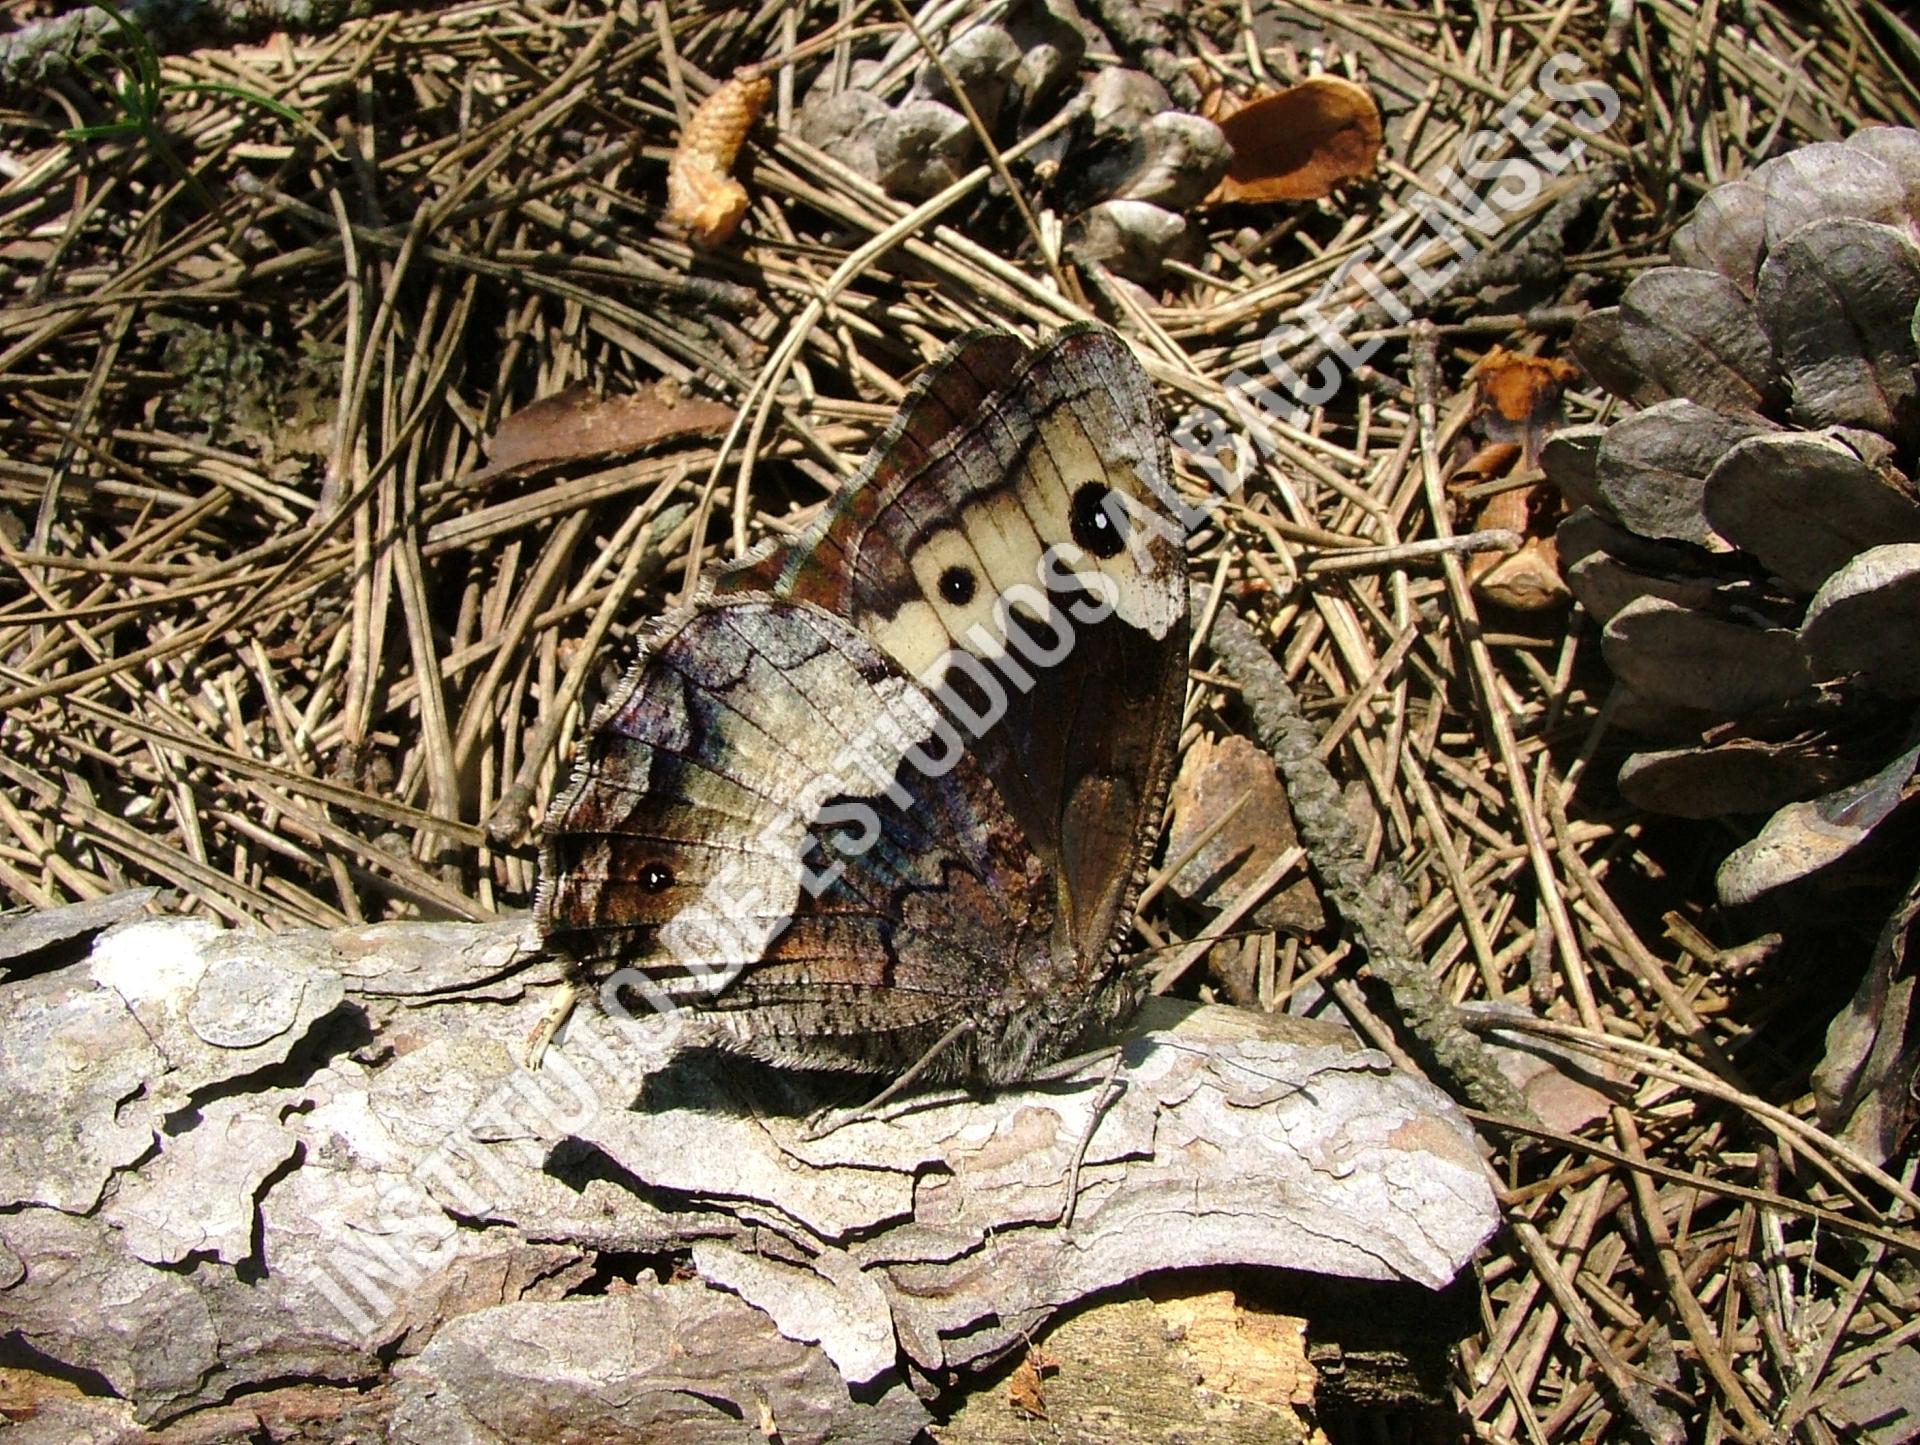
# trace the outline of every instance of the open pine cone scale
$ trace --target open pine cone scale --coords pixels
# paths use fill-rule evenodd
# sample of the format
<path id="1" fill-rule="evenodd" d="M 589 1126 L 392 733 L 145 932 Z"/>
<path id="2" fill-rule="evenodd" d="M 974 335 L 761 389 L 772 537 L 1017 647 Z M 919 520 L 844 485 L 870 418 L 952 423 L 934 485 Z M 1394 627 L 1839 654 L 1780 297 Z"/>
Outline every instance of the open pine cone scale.
<path id="1" fill-rule="evenodd" d="M 1541 462 L 1575 508 L 1558 535 L 1571 590 L 1603 624 L 1602 650 L 1621 687 L 1615 718 L 1655 744 L 1627 760 L 1621 790 L 1641 807 L 1696 816 L 1774 812 L 1774 820 L 1720 869 L 1722 901 L 1742 902 L 1836 862 L 1913 790 L 1913 728 L 1920 691 L 1920 249 L 1920 131 L 1882 127 L 1792 152 L 1710 192 L 1671 240 L 1672 264 L 1636 277 L 1616 307 L 1590 314 L 1576 331 L 1572 347 L 1587 371 L 1632 409 L 1610 425 L 1566 429 L 1547 442 Z M 1844 840 L 1810 838 L 1829 814 L 1848 817 Z M 1870 824 L 1852 791 L 1871 781 Z"/>

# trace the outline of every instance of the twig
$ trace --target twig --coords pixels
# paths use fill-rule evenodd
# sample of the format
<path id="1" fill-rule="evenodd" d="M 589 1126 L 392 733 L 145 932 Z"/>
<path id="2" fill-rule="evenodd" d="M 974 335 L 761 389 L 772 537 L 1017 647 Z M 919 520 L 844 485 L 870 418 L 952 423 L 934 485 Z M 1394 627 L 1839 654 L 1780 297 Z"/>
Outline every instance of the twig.
<path id="1" fill-rule="evenodd" d="M 1223 607 L 1214 618 L 1210 646 L 1222 665 L 1240 684 L 1257 740 L 1271 753 L 1286 782 L 1288 800 L 1316 872 L 1367 954 L 1367 970 L 1385 984 L 1406 1027 L 1434 1059 L 1451 1084 L 1478 1107 L 1524 1119 L 1533 1118 L 1531 1108 L 1499 1071 L 1482 1044 L 1463 1026 L 1416 956 L 1405 933 L 1405 892 L 1393 868 L 1368 866 L 1364 841 L 1345 806 L 1338 784 L 1317 756 L 1319 738 L 1303 716 L 1282 672 L 1250 627 L 1233 609 Z"/>

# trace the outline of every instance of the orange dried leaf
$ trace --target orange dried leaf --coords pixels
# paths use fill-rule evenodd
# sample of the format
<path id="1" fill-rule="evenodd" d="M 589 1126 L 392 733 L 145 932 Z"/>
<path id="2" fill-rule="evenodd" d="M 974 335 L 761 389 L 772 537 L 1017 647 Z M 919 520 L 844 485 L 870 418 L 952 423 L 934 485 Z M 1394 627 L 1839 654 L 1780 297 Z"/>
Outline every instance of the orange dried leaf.
<path id="1" fill-rule="evenodd" d="M 1058 1363 L 1042 1351 L 1031 1347 L 1008 1379 L 1008 1402 L 1015 1411 L 1032 1418 L 1044 1420 L 1049 1418 L 1044 1399 L 1043 1376 L 1058 1371 Z"/>
<path id="2" fill-rule="evenodd" d="M 1366 88 L 1338 77 L 1319 76 L 1232 110 L 1219 122 L 1234 152 L 1229 171 L 1208 199 L 1208 203 L 1298 201 L 1324 198 L 1345 183 L 1371 175 L 1381 149 L 1382 129 L 1379 110 Z"/>
<path id="3" fill-rule="evenodd" d="M 1564 387 L 1580 375 L 1578 368 L 1564 359 L 1522 355 L 1496 346 L 1476 362 L 1470 373 L 1476 382 L 1475 419 L 1486 436 L 1495 441 L 1520 441 L 1528 464 L 1533 464 L 1545 435 L 1559 424 Z"/>
<path id="4" fill-rule="evenodd" d="M 667 176 L 668 223 L 686 231 L 697 244 L 717 245 L 732 236 L 746 213 L 748 198 L 744 187 L 730 175 L 744 139 L 771 94 L 771 81 L 747 70 L 725 82 L 692 112 L 671 159 Z"/>
<path id="5" fill-rule="evenodd" d="M 488 465 L 469 480 L 480 481 L 639 450 L 659 442 L 687 436 L 719 436 L 734 420 L 735 408 L 719 402 L 683 396 L 659 386 L 627 395 L 597 397 L 586 384 L 576 384 L 554 395 L 536 401 L 503 419 L 487 443 Z"/>

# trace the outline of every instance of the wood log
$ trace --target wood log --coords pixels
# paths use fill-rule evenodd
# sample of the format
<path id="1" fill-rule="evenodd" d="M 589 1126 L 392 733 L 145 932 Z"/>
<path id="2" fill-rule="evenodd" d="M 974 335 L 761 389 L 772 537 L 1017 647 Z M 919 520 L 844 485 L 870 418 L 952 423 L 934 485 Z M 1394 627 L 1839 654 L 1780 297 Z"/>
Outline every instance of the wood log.
<path id="1" fill-rule="evenodd" d="M 1238 1284 L 1297 1270 L 1439 1290 L 1495 1227 L 1494 1201 L 1473 1135 L 1445 1098 L 1331 1027 L 1222 1008 L 1155 1004 L 1120 1047 L 1054 1082 L 986 1095 L 917 1095 L 814 1139 L 807 1111 L 870 1083 L 774 1073 L 675 1044 L 677 1019 L 619 1020 L 582 1008 L 531 1071 L 525 1047 L 564 986 L 519 919 L 496 925 L 401 924 L 273 935 L 226 931 L 200 919 L 135 917 L 85 942 L 115 911 L 95 903 L 86 917 L 0 920 L 0 1327 L 10 1341 L 0 1403 L 20 1440 L 503 1440 L 907 1440 L 1064 1312 L 1176 1271 L 1229 1269 Z M 1164 1381 L 1162 1418 L 1197 1411 L 1184 1364 Z"/>

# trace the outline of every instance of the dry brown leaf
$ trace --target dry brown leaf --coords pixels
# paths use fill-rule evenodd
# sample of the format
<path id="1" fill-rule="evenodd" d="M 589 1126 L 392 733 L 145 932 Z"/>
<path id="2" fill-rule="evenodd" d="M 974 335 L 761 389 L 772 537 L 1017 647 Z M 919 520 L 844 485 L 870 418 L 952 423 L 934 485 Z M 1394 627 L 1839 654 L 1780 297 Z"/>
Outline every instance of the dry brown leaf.
<path id="1" fill-rule="evenodd" d="M 1542 1038 L 1526 1029 L 1527 1011 L 1511 1003 L 1472 1003 L 1465 1006 L 1474 1017 L 1490 1022 L 1511 1014 L 1517 1026 L 1510 1029 L 1486 1029 L 1483 1040 L 1489 1059 L 1530 1104 L 1541 1123 L 1565 1133 L 1574 1133 L 1606 1115 L 1613 1101 L 1606 1089 L 1619 1083 L 1617 1070 L 1555 1040 Z"/>
<path id="2" fill-rule="evenodd" d="M 1449 481 L 1454 487 L 1466 487 L 1496 480 L 1511 473 L 1520 459 L 1521 450 L 1518 444 L 1510 442 L 1488 442 L 1480 447 L 1456 467 Z"/>
<path id="3" fill-rule="evenodd" d="M 468 480 L 476 482 L 634 451 L 667 440 L 691 436 L 719 436 L 734 420 L 735 408 L 719 402 L 680 395 L 676 389 L 660 386 L 625 395 L 598 396 L 583 382 L 532 403 L 502 420 L 487 443 L 488 465 Z"/>
<path id="4" fill-rule="evenodd" d="M 1456 468 L 1448 480 L 1455 488 L 1483 486 L 1533 466 L 1540 440 L 1558 417 L 1561 389 L 1574 371 L 1567 363 L 1517 355 L 1496 347 L 1476 364 L 1476 424 L 1491 438 Z M 1467 518 L 1475 531 L 1504 530 L 1520 534 L 1524 541 L 1514 552 L 1479 552 L 1465 559 L 1466 578 L 1479 596 L 1510 610 L 1528 612 L 1566 606 L 1572 595 L 1561 574 L 1554 529 L 1562 509 L 1555 489 L 1539 482 L 1493 491 Z"/>
<path id="5" fill-rule="evenodd" d="M 1379 111 L 1367 88 L 1335 76 L 1319 76 L 1229 110 L 1226 102 L 1216 97 L 1211 107 L 1235 153 L 1227 174 L 1207 199 L 1207 204 L 1313 200 L 1327 196 L 1341 186 L 1372 174 L 1381 148 L 1382 129 Z"/>
<path id="6" fill-rule="evenodd" d="M 1172 792 L 1172 816 L 1167 857 L 1178 858 L 1230 808 L 1240 808 L 1175 875 L 1170 884 L 1176 895 L 1223 910 L 1232 906 L 1241 891 L 1298 841 L 1284 789 L 1267 754 L 1246 738 L 1235 734 L 1218 741 L 1203 734 L 1186 753 Z M 1250 920 L 1256 927 L 1307 934 L 1324 926 L 1325 916 L 1312 880 L 1302 878 L 1269 897 L 1254 910 Z"/>
<path id="7" fill-rule="evenodd" d="M 1543 563 L 1553 574 L 1547 589 L 1563 601 L 1570 595 L 1558 576 L 1557 552 L 1553 545 L 1553 494 L 1542 485 L 1513 485 L 1488 495 L 1470 515 L 1473 531 L 1505 530 L 1517 533 L 1526 539 L 1521 550 L 1512 553 L 1482 552 L 1467 557 L 1465 567 L 1468 581 L 1484 593 L 1486 580 L 1531 553 L 1535 567 Z M 1481 449 L 1453 476 L 1456 484 L 1476 484 L 1496 480 L 1513 472 L 1520 457 L 1519 448 L 1507 443 L 1496 443 Z M 1501 598 L 1503 605 L 1520 605 Z"/>
<path id="8" fill-rule="evenodd" d="M 1529 612 L 1567 606 L 1572 595 L 1560 573 L 1555 539 L 1549 537 L 1529 537 L 1516 552 L 1508 554 L 1476 554 L 1468 563 L 1470 581 L 1480 595 L 1497 604 L 1514 611 Z M 1486 563 L 1475 575 L 1474 563 Z"/>
<path id="9" fill-rule="evenodd" d="M 1058 1362 L 1037 1348 L 1029 1347 L 1026 1355 L 1016 1367 L 1008 1381 L 1008 1403 L 1015 1411 L 1032 1418 L 1044 1420 L 1050 1418 L 1045 1405 L 1043 1382 L 1044 1376 L 1059 1370 Z"/>
<path id="10" fill-rule="evenodd" d="M 667 179 L 667 224 L 685 230 L 696 244 L 715 246 L 732 237 L 744 216 L 749 202 L 745 189 L 730 173 L 743 141 L 771 94 L 771 81 L 751 70 L 737 73 L 697 107 L 690 116 L 671 159 Z"/>

